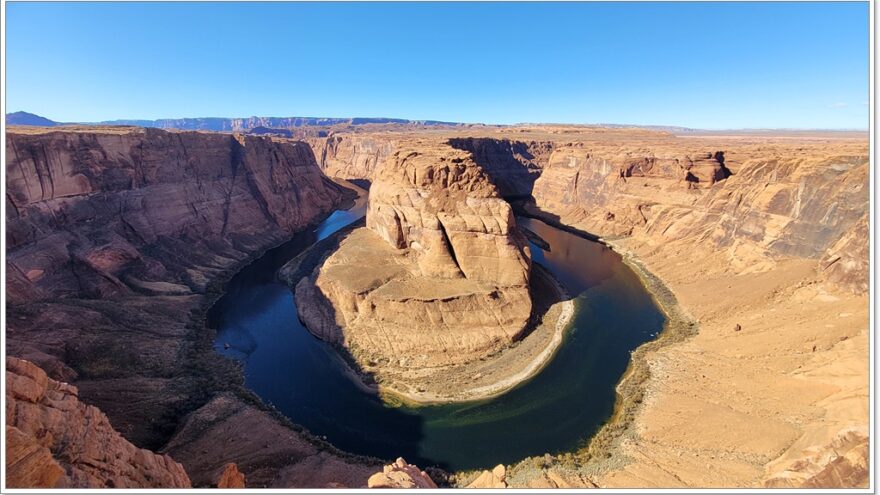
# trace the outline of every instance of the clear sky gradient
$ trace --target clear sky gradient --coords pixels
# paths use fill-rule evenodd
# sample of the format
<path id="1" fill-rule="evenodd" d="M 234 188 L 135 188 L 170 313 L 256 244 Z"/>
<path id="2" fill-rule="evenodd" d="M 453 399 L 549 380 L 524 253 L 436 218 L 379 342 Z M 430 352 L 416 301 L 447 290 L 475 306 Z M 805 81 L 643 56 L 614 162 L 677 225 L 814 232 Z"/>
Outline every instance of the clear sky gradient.
<path id="1" fill-rule="evenodd" d="M 380 3 L 255 3 L 8 3 L 7 8 L 7 112 L 25 110 L 59 121 L 92 121 L 127 118 L 282 116 L 389 117 L 508 124 L 522 122 L 659 124 L 706 128 L 867 128 L 869 88 L 869 8 L 867 3 Z"/>

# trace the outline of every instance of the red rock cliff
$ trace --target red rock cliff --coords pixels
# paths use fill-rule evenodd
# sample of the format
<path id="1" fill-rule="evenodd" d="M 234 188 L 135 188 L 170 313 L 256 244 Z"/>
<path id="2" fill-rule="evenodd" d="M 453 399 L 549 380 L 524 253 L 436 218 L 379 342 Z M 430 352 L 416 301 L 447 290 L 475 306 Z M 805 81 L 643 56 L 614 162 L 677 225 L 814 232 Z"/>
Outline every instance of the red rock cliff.
<path id="1" fill-rule="evenodd" d="M 107 418 L 98 408 L 80 402 L 76 387 L 48 378 L 44 371 L 30 362 L 8 356 L 6 366 L 6 483 L 9 488 L 58 488 L 77 487 L 100 488 L 140 488 L 159 487 L 189 488 L 190 481 L 182 466 L 166 455 L 160 455 L 134 446 L 114 430 Z"/>
<path id="2" fill-rule="evenodd" d="M 7 355 L 28 359 L 43 368 L 54 379 L 75 384 L 79 401 L 100 408 L 118 432 L 134 445 L 160 451 L 188 415 L 221 394 L 228 396 L 241 388 L 241 374 L 212 353 L 210 333 L 200 318 L 218 288 L 217 283 L 244 262 L 308 226 L 338 206 L 346 194 L 322 174 L 308 145 L 296 142 L 276 142 L 266 138 L 120 127 L 84 127 L 57 129 L 11 129 L 7 135 Z M 211 484 L 211 475 L 228 462 L 240 462 L 242 454 L 223 442 L 192 435 L 186 442 L 207 442 L 215 457 L 202 462 L 200 450 L 188 450 L 173 454 L 199 485 Z M 253 476 L 254 487 L 268 484 L 286 464 L 276 462 L 279 453 L 267 448 L 246 466 L 249 482 L 255 465 L 267 465 Z M 267 427 L 287 429 L 258 405 L 242 404 L 249 414 L 234 425 L 246 431 Z M 140 486 L 172 486 L 158 477 Z M 311 445 L 307 435 L 290 431 L 302 444 Z M 285 457 L 292 466 L 312 456 Z M 77 477 L 71 477 L 71 486 L 90 486 Z M 70 428 L 83 428 L 73 418 Z"/>

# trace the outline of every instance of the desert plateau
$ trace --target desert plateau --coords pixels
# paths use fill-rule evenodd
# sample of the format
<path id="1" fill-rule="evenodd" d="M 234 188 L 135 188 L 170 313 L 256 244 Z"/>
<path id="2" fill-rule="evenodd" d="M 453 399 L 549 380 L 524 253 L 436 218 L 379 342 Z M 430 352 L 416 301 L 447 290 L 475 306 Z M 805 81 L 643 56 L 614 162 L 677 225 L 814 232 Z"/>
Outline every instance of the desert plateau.
<path id="1" fill-rule="evenodd" d="M 867 482 L 868 354 L 867 256 L 868 156 L 865 136 L 846 134 L 710 136 L 647 130 L 569 126 L 387 129 L 382 125 L 330 130 L 331 136 L 306 139 L 103 126 L 9 127 L 7 137 L 7 350 L 7 469 L 9 486 L 216 486 L 240 481 L 248 486 L 494 486 L 531 487 L 732 486 L 785 487 L 856 485 Z M 538 451 L 496 469 L 438 455 L 428 474 L 376 457 L 372 448 L 337 449 L 326 435 L 317 436 L 247 387 L 242 367 L 214 350 L 222 344 L 205 318 L 237 270 L 293 237 L 301 245 L 296 256 L 275 255 L 306 330 L 331 346 L 341 359 L 325 358 L 366 395 L 407 403 L 488 400 L 538 373 L 564 343 L 563 331 L 586 303 L 571 292 L 581 289 L 547 263 L 559 248 L 581 252 L 568 236 L 616 254 L 662 315 L 655 337 L 644 338 L 625 358 L 611 413 L 583 443 L 556 455 Z M 313 228 L 332 212 L 360 207 L 364 212 L 316 243 Z M 469 468 L 443 470 L 442 461 Z"/>
<path id="2" fill-rule="evenodd" d="M 3 492 L 137 491 L 355 491 L 550 490 L 811 492 L 874 490 L 873 239 L 874 126 L 870 2 L 41 2 L 3 2 L 3 277 Z"/>

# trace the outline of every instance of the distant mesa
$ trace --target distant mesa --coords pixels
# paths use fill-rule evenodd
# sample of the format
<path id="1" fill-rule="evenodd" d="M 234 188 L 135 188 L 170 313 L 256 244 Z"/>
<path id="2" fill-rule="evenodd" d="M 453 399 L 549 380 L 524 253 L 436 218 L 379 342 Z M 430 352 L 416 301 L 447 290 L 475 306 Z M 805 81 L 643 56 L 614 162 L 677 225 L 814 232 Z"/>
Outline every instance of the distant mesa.
<path id="1" fill-rule="evenodd" d="M 290 129 L 282 128 L 272 128 L 261 126 L 252 129 L 247 133 L 255 135 L 274 136 L 278 136 L 290 138 L 294 136 Z"/>
<path id="2" fill-rule="evenodd" d="M 256 134 L 286 134 L 278 131 L 306 127 L 381 125 L 392 124 L 410 126 L 463 126 L 461 123 L 432 120 L 413 120 L 378 117 L 333 118 L 323 117 L 254 117 L 234 118 L 213 117 L 147 120 L 141 119 L 121 119 L 96 122 L 69 122 L 73 124 L 109 125 L 148 127 L 167 129 L 225 132 L 248 132 Z M 63 125 L 64 123 L 54 121 L 31 113 L 21 111 L 6 115 L 6 125 L 52 126 Z M 260 129 L 268 129 L 275 132 L 253 132 Z"/>

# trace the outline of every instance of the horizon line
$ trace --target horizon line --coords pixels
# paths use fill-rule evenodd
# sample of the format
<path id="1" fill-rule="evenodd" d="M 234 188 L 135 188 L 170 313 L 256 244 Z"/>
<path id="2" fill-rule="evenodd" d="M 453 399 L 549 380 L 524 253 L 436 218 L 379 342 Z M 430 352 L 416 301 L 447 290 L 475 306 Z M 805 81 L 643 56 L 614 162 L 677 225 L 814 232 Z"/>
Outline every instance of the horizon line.
<path id="1" fill-rule="evenodd" d="M 839 128 L 829 127 L 728 127 L 693 127 L 675 124 L 652 124 L 601 122 L 518 122 L 510 124 L 479 122 L 470 122 L 425 118 L 383 117 L 375 116 L 351 116 L 341 117 L 296 115 L 282 116 L 270 116 L 252 115 L 244 117 L 222 117 L 214 116 L 192 117 L 165 117 L 152 119 L 146 118 L 117 118 L 95 121 L 57 121 L 48 117 L 23 110 L 8 112 L 4 116 L 20 113 L 25 113 L 49 120 L 56 124 L 65 125 L 96 125 L 101 124 L 110 125 L 114 122 L 125 121 L 145 121 L 149 122 L 183 120 L 214 119 L 239 120 L 253 118 L 278 119 L 326 119 L 330 120 L 379 119 L 404 121 L 408 123 L 429 122 L 434 122 L 442 124 L 496 127 L 552 126 L 614 127 L 653 128 L 675 128 L 687 131 L 708 131 L 712 132 L 735 131 L 815 131 L 838 132 L 870 132 L 870 125 L 862 128 L 843 127 Z"/>

